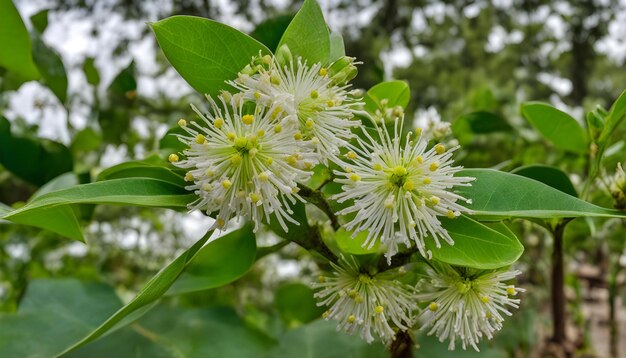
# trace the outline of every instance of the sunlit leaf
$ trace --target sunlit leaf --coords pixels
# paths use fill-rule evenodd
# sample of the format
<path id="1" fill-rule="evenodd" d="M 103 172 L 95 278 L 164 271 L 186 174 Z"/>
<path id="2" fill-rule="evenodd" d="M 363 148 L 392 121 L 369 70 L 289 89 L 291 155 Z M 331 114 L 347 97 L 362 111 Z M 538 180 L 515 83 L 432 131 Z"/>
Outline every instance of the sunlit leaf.
<path id="1" fill-rule="evenodd" d="M 0 0 L 0 67 L 3 67 L 17 75 L 22 81 L 37 80 L 40 75 L 33 61 L 31 49 L 31 43 L 30 38 L 23 21 L 19 13 L 11 0 Z"/>
<path id="2" fill-rule="evenodd" d="M 566 113 L 544 103 L 534 102 L 529 102 L 522 105 L 521 110 L 524 116 L 537 130 L 542 136 L 553 144 L 557 148 L 564 150 L 582 154 L 587 152 L 587 138 L 585 130 L 580 126 L 576 120 Z"/>
<path id="3" fill-rule="evenodd" d="M 278 46 L 287 45 L 294 57 L 300 56 L 311 64 L 320 62 L 324 65 L 329 62 L 330 54 L 330 34 L 320 7 L 315 0 L 305 0 L 302 6 L 285 31 Z"/>

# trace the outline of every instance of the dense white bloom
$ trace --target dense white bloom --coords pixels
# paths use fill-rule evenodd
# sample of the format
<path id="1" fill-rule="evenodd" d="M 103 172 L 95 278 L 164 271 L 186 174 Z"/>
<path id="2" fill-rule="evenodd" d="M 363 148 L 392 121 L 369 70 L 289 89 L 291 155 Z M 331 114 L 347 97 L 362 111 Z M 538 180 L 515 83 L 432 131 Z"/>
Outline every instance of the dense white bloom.
<path id="1" fill-rule="evenodd" d="M 255 221 L 255 229 L 273 213 L 286 231 L 285 221 L 292 221 L 290 205 L 301 199 L 297 194 L 297 183 L 305 181 L 312 175 L 309 170 L 317 163 L 318 157 L 308 143 L 301 140 L 296 117 L 282 114 L 277 105 L 269 108 L 261 106 L 252 107 L 249 112 L 245 111 L 242 95 L 224 95 L 219 97 L 220 106 L 209 96 L 210 111 L 204 114 L 192 106 L 201 121 L 188 123 L 181 119 L 179 124 L 187 134 L 178 136 L 179 140 L 188 146 L 181 161 L 177 154 L 170 155 L 170 161 L 177 166 L 188 170 L 184 180 L 193 182 L 185 188 L 194 192 L 200 197 L 190 205 L 190 209 L 201 209 L 209 213 L 218 211 L 215 227 L 222 228 L 233 216 L 240 215 Z"/>
<path id="2" fill-rule="evenodd" d="M 413 312 L 418 308 L 414 296 L 415 292 L 414 288 L 396 280 L 397 275 L 404 269 L 387 271 L 372 276 L 361 272 L 355 260 L 342 259 L 341 266 L 330 263 L 335 271 L 332 276 L 320 276 L 319 281 L 312 286 L 321 290 L 314 294 L 319 301 L 318 306 L 331 306 L 322 316 L 327 320 L 331 319 L 338 322 L 337 329 L 353 334 L 358 331 L 363 339 L 370 343 L 374 340 L 373 332 L 378 335 L 385 344 L 389 344 L 395 337 L 395 332 L 390 323 L 401 330 L 407 330 L 412 326 L 414 321 Z"/>
<path id="3" fill-rule="evenodd" d="M 506 283 L 522 272 L 499 269 L 488 271 L 465 268 L 456 268 L 449 265 L 434 262 L 428 273 L 430 277 L 418 283 L 418 289 L 421 293 L 416 296 L 421 302 L 431 302 L 418 318 L 423 324 L 423 330 L 429 330 L 428 334 L 436 334 L 440 341 L 450 340 L 448 349 L 453 350 L 457 339 L 461 341 L 463 350 L 469 345 L 479 352 L 477 345 L 484 336 L 490 340 L 495 332 L 500 330 L 505 316 L 511 316 L 510 308 L 518 308 L 520 300 L 512 297 L 525 290 Z"/>
<path id="4" fill-rule="evenodd" d="M 439 141 L 443 140 L 447 135 L 451 133 L 451 123 L 442 121 L 439 113 L 436 108 L 431 106 L 426 109 L 420 109 L 416 111 L 413 124 L 415 127 L 422 131 L 422 136 L 427 140 L 433 139 Z"/>
<path id="5" fill-rule="evenodd" d="M 360 125 L 360 121 L 353 120 L 354 115 L 361 103 L 355 100 L 348 90 L 349 86 L 337 84 L 331 75 L 330 71 L 319 63 L 311 65 L 299 58 L 283 66 L 273 57 L 265 56 L 263 65 L 257 65 L 252 75 L 240 73 L 237 79 L 229 83 L 244 93 L 247 98 L 266 105 L 283 109 L 287 114 L 297 116 L 300 124 L 300 130 L 304 139 L 310 139 L 316 146 L 317 150 L 325 160 L 332 159 L 337 155 L 339 147 L 345 146 L 348 140 L 353 137 L 351 129 Z"/>
<path id="6" fill-rule="evenodd" d="M 469 201 L 452 191 L 453 187 L 466 186 L 475 178 L 454 176 L 462 167 L 453 166 L 452 153 L 458 146 L 447 150 L 441 143 L 427 150 L 427 141 L 421 137 L 411 138 L 412 134 L 408 133 L 405 145 L 400 144 L 400 126 L 396 120 L 393 137 L 384 129 L 378 128 L 378 139 L 374 139 L 368 132 L 364 131 L 367 140 L 358 140 L 359 146 L 349 145 L 350 150 L 345 156 L 344 171 L 334 171 L 337 177 L 336 182 L 343 184 L 341 192 L 332 197 L 340 203 L 349 200 L 354 200 L 352 205 L 340 211 L 340 215 L 356 214 L 345 226 L 349 230 L 354 230 L 354 235 L 362 231 L 368 232 L 364 246 L 371 248 L 378 239 L 387 246 L 386 256 L 389 260 L 398 250 L 399 243 L 403 243 L 409 248 L 414 241 L 422 256 L 430 258 L 431 254 L 425 247 L 425 237 L 430 235 L 435 240 L 436 246 L 440 247 L 439 238 L 453 245 L 453 241 L 437 217 L 443 215 L 453 218 L 468 210 L 457 203 L 457 200 Z"/>

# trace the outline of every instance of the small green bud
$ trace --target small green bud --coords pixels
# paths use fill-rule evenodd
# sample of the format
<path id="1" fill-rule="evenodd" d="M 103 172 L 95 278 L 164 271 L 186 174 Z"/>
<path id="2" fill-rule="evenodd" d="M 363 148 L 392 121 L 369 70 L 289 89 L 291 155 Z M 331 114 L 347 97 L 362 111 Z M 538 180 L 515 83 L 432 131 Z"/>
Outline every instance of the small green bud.
<path id="1" fill-rule="evenodd" d="M 336 61 L 329 67 L 328 71 L 334 85 L 343 85 L 353 79 L 357 75 L 358 71 L 354 63 L 355 58 L 346 56 L 343 56 Z"/>
<path id="2" fill-rule="evenodd" d="M 275 57 L 277 62 L 282 66 L 289 64 L 293 62 L 293 57 L 287 45 L 285 44 L 280 47 L 276 53 Z"/>

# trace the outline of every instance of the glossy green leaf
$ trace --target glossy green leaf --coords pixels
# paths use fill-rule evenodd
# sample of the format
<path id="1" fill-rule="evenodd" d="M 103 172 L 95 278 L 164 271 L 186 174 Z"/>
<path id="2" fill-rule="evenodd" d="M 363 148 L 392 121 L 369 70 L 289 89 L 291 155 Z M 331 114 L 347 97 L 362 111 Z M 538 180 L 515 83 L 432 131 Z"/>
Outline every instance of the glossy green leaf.
<path id="1" fill-rule="evenodd" d="M 510 231 L 506 234 L 482 224 L 466 216 L 461 216 L 454 219 L 440 218 L 443 226 L 448 232 L 454 241 L 454 246 L 441 241 L 441 247 L 437 248 L 434 241 L 430 238 L 426 238 L 426 247 L 432 251 L 433 258 L 449 264 L 482 269 L 494 269 L 512 264 L 520 257 L 524 250 L 523 246 L 516 237 Z"/>
<path id="2" fill-rule="evenodd" d="M 136 178 L 149 178 L 161 180 L 183 188 L 187 185 L 182 176 L 169 169 L 172 167 L 168 163 L 156 156 L 155 156 L 139 161 L 133 161 L 125 162 L 103 170 L 98 176 L 98 181 L 135 177 Z"/>
<path id="3" fill-rule="evenodd" d="M 561 191 L 538 181 L 521 176 L 489 169 L 464 169 L 458 174 L 464 176 L 475 177 L 476 179 L 470 187 L 464 187 L 457 190 L 460 195 L 472 200 L 472 204 L 466 206 L 475 212 L 474 217 L 483 220 L 498 220 L 510 218 L 536 218 L 543 219 L 577 217 L 626 217 L 625 212 L 603 208 L 576 198 Z"/>
<path id="4" fill-rule="evenodd" d="M 57 177 L 51 180 L 47 183 L 41 187 L 30 197 L 29 201 L 32 201 L 37 198 L 45 194 L 78 185 L 79 183 L 78 176 L 72 172 L 68 172 Z"/>
<path id="5" fill-rule="evenodd" d="M 177 294 L 205 290 L 222 286 L 234 281 L 244 275 L 254 265 L 256 254 L 256 240 L 251 225 L 247 225 L 240 229 L 232 232 L 210 242 L 197 253 L 193 261 L 186 270 L 170 289 L 167 294 Z"/>
<path id="6" fill-rule="evenodd" d="M 259 41 L 272 51 L 275 52 L 283 34 L 294 17 L 291 15 L 280 15 L 266 20 L 257 25 L 257 26 L 250 34 L 250 36 Z"/>
<path id="7" fill-rule="evenodd" d="M 333 62 L 342 57 L 345 56 L 345 47 L 343 38 L 340 33 L 332 32 L 330 35 L 330 49 L 329 62 Z"/>
<path id="8" fill-rule="evenodd" d="M 31 16 L 30 19 L 33 26 L 40 34 L 43 34 L 48 24 L 48 15 L 49 9 L 44 9 Z"/>
<path id="9" fill-rule="evenodd" d="M 79 348 L 99 338 L 131 323 L 135 321 L 152 308 L 159 298 L 165 294 L 194 258 L 197 252 L 201 249 L 211 236 L 212 231 L 208 232 L 192 246 L 160 271 L 149 281 L 144 286 L 131 301 L 112 315 L 103 323 L 66 350 L 64 353 L 70 352 Z"/>
<path id="10" fill-rule="evenodd" d="M 285 31 L 278 46 L 287 45 L 295 59 L 299 56 L 311 63 L 317 63 L 328 64 L 330 56 L 330 35 L 321 9 L 315 0 L 305 0 L 301 8 L 295 16 Z"/>
<path id="11" fill-rule="evenodd" d="M 336 322 L 332 321 L 318 320 L 311 323 L 289 331 L 280 338 L 278 346 L 270 351 L 264 358 L 320 357 L 327 358 L 343 358 L 348 357 L 371 358 L 385 358 L 390 356 L 383 345 L 377 341 L 371 344 L 366 343 L 358 334 L 354 335 L 336 331 Z"/>
<path id="12" fill-rule="evenodd" d="M 364 99 L 365 103 L 365 109 L 370 113 L 375 113 L 377 110 L 382 109 L 381 100 L 387 100 L 386 108 L 392 108 L 396 106 L 400 106 L 405 109 L 409 102 L 410 98 L 410 89 L 407 83 L 403 81 L 396 80 L 394 81 L 383 82 L 374 86 L 368 90 Z"/>
<path id="13" fill-rule="evenodd" d="M 348 231 L 341 227 L 335 234 L 335 240 L 337 244 L 341 251 L 348 254 L 357 255 L 364 255 L 376 253 L 380 251 L 380 240 L 376 240 L 376 241 L 370 250 L 366 245 L 364 248 L 363 244 L 364 244 L 368 234 L 367 232 L 361 232 L 356 235 L 352 238 L 352 233 Z"/>
<path id="14" fill-rule="evenodd" d="M 94 86 L 98 86 L 100 82 L 100 77 L 98 69 L 95 66 L 94 58 L 90 57 L 89 57 L 85 59 L 82 68 L 88 83 Z"/>
<path id="15" fill-rule="evenodd" d="M 552 143 L 557 148 L 564 150 L 582 154 L 587 153 L 587 138 L 585 130 L 570 115 L 544 103 L 534 102 L 529 102 L 522 105 L 521 110 L 523 115 L 544 138 Z"/>
<path id="16" fill-rule="evenodd" d="M 295 203 L 291 208 L 293 212 L 291 216 L 298 224 L 285 220 L 287 231 L 284 230 L 274 214 L 271 215 L 269 225 L 270 229 L 278 235 L 291 241 L 299 242 L 300 241 L 307 236 L 308 230 L 311 230 L 308 225 L 305 204 L 300 202 Z"/>
<path id="17" fill-rule="evenodd" d="M 624 118 L 626 118 L 626 90 L 621 93 L 621 94 L 612 105 L 606 118 L 606 122 L 604 125 L 604 129 L 601 134 L 598 142 L 602 143 L 605 147 L 607 145 L 607 141 L 613 133 L 615 129 Z"/>
<path id="18" fill-rule="evenodd" d="M 167 149 L 174 153 L 179 153 L 185 150 L 188 147 L 175 136 L 178 134 L 182 134 L 186 135 L 186 133 L 180 126 L 176 125 L 176 126 L 170 128 L 163 137 L 159 140 L 159 149 Z"/>
<path id="19" fill-rule="evenodd" d="M 575 197 L 578 197 L 577 192 L 567 175 L 562 171 L 560 169 L 544 165 L 531 165 L 518 168 L 510 172 L 513 174 L 519 175 L 536 180 Z"/>
<path id="20" fill-rule="evenodd" d="M 57 52 L 46 45 L 40 35 L 34 34 L 32 37 L 33 42 L 32 44 L 33 58 L 38 69 L 41 75 L 41 82 L 52 91 L 62 104 L 65 104 L 67 98 L 68 80 L 65 68 L 61 58 Z"/>
<path id="21" fill-rule="evenodd" d="M 11 0 L 0 0 L 0 66 L 5 68 L 16 75 L 23 81 L 35 80 L 39 78 L 39 73 L 32 59 L 32 55 L 30 38 L 23 21 L 19 13 Z"/>
<path id="22" fill-rule="evenodd" d="M 8 170 L 17 176 L 35 185 L 40 186 L 61 174 L 72 170 L 73 166 L 73 160 L 69 149 L 60 143 L 48 140 L 38 140 L 26 137 L 14 136 L 11 132 L 11 126 L 8 120 L 0 115 L 0 163 Z"/>
<path id="23" fill-rule="evenodd" d="M 215 96 L 222 90 L 230 88 L 224 81 L 235 79 L 238 72 L 248 64 L 253 56 L 270 53 L 266 47 L 257 41 L 235 29 L 215 21 L 197 17 L 185 16 L 175 16 L 150 24 L 160 46 L 168 60 L 183 78 L 197 91 Z"/>
<path id="24" fill-rule="evenodd" d="M 81 203 L 98 204 L 147 206 L 148 207 L 184 208 L 195 196 L 178 186 L 159 180 L 147 178 L 125 178 L 80 185 L 42 195 L 21 208 L 0 216 L 2 218 L 20 224 L 33 226 L 51 231 L 76 240 L 82 240 L 82 235 L 77 217 L 72 205 Z"/>
<path id="25" fill-rule="evenodd" d="M 291 326 L 295 326 L 312 321 L 320 317 L 325 310 L 325 308 L 317 306 L 317 300 L 313 297 L 314 292 L 310 287 L 301 283 L 287 283 L 279 287 L 276 291 L 274 304 L 284 322 Z"/>

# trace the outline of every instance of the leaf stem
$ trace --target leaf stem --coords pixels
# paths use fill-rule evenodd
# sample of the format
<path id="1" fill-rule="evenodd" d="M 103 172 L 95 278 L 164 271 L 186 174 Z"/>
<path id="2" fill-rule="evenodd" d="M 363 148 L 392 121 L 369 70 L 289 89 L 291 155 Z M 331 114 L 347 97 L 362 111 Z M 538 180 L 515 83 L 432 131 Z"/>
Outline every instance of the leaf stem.
<path id="1" fill-rule="evenodd" d="M 551 301 L 553 329 L 552 341 L 561 346 L 566 342 L 565 327 L 566 316 L 565 308 L 566 304 L 564 288 L 563 238 L 566 225 L 573 219 L 571 218 L 566 218 L 561 220 L 555 225 L 551 229 L 554 239 L 554 246 L 552 255 L 551 278 Z"/>
<path id="2" fill-rule="evenodd" d="M 326 199 L 320 191 L 313 189 L 301 184 L 298 184 L 298 188 L 300 189 L 299 194 L 304 198 L 310 203 L 314 205 L 324 212 L 328 217 L 334 230 L 338 230 L 341 226 L 339 222 L 337 217 Z"/>
<path id="3" fill-rule="evenodd" d="M 402 331 L 401 330 L 397 332 L 394 340 L 389 348 L 392 358 L 411 358 L 413 357 L 412 353 L 413 339 L 409 333 L 410 332 Z"/>

